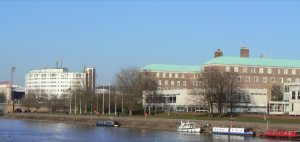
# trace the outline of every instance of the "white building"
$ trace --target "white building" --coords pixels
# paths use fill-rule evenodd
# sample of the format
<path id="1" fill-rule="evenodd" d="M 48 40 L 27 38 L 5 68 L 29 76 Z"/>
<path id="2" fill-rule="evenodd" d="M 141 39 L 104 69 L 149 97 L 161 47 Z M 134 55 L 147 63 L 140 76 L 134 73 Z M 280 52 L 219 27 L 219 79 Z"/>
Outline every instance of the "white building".
<path id="1" fill-rule="evenodd" d="M 74 87 L 79 85 L 81 86 L 85 85 L 89 85 L 94 91 L 95 85 L 95 69 L 93 68 L 85 68 L 85 72 L 68 72 L 68 69 L 64 68 L 53 68 L 51 69 L 46 69 L 30 70 L 30 72 L 25 75 L 25 94 L 26 94 L 31 91 L 38 91 L 41 93 L 49 95 L 58 95 L 59 97 L 64 94 L 68 94 Z"/>
<path id="2" fill-rule="evenodd" d="M 291 83 L 284 83 L 284 88 L 283 101 L 270 101 L 269 104 L 269 112 L 270 114 L 279 115 L 290 115 L 299 116 L 300 114 L 300 83 L 298 82 L 295 82 Z"/>

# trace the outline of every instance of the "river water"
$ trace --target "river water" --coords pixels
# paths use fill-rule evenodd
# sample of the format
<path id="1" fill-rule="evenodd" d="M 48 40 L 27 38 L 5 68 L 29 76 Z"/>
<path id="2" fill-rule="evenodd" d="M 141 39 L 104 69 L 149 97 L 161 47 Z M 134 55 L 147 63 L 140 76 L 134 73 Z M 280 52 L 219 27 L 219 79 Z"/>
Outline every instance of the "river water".
<path id="1" fill-rule="evenodd" d="M 101 127 L 76 124 L 54 123 L 40 122 L 19 120 L 1 119 L 0 120 L 1 125 L 0 130 L 0 141 L 41 141 L 45 142 L 49 141 L 53 142 L 66 141 L 90 142 L 94 141 L 117 142 L 184 142 L 191 142 L 195 141 L 208 142 L 250 142 L 254 141 L 258 142 L 273 141 L 291 141 L 289 140 L 269 139 L 257 137 L 253 138 L 248 136 L 236 136 L 213 134 L 203 133 L 199 134 L 195 134 L 172 131 L 152 130 L 147 129 L 125 128 Z"/>

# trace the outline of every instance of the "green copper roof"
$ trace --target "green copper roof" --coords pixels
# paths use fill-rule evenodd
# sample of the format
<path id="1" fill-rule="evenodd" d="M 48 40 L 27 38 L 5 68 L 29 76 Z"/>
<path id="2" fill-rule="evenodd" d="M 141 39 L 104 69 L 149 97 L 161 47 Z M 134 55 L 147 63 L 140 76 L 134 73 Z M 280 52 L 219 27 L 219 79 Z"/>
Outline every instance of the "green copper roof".
<path id="1" fill-rule="evenodd" d="M 186 65 L 176 65 L 160 64 L 151 64 L 147 66 L 140 69 L 140 70 L 144 70 L 159 71 L 166 71 L 183 72 L 190 72 L 203 71 L 203 65 L 192 66 Z"/>
<path id="2" fill-rule="evenodd" d="M 262 66 L 279 67 L 294 67 L 299 68 L 300 66 L 300 60 L 296 60 L 278 59 L 274 59 L 258 58 L 254 58 L 236 57 L 227 57 L 222 56 L 215 58 L 203 64 L 205 65 L 220 64 L 237 65 L 241 65 L 258 66 Z"/>

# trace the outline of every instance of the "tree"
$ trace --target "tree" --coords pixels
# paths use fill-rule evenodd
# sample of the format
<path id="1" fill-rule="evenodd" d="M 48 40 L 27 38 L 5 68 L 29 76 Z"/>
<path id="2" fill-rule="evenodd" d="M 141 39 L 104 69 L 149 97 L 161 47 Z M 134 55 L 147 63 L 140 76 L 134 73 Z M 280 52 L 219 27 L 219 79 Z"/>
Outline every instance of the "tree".
<path id="1" fill-rule="evenodd" d="M 158 83 L 155 81 L 154 76 L 155 78 L 154 74 L 147 70 L 143 70 L 139 76 L 139 80 L 141 88 L 144 92 L 144 101 L 145 99 L 147 103 L 148 101 L 149 114 L 150 116 L 151 104 L 156 100 L 153 100 L 153 96 L 155 98 L 157 95 Z M 144 106 L 144 112 L 146 112 L 146 106 Z M 156 115 L 156 111 L 155 109 L 155 113 Z"/>
<path id="2" fill-rule="evenodd" d="M 238 80 L 239 74 L 236 72 L 230 71 L 232 72 L 226 72 L 224 73 L 224 77 L 226 86 L 226 99 L 227 105 L 230 109 L 230 114 L 234 113 L 233 112 L 233 109 L 235 105 L 238 101 L 237 97 L 238 99 L 239 94 L 241 94 L 242 90 L 240 88 L 240 81 Z M 228 83 L 226 83 L 227 82 L 228 80 Z"/>
<path id="3" fill-rule="evenodd" d="M 271 88 L 271 101 L 282 101 L 283 99 L 283 94 L 282 89 L 280 85 L 276 85 L 274 84 Z"/>
<path id="4" fill-rule="evenodd" d="M 121 68 L 119 72 L 115 74 L 115 78 L 114 83 L 118 85 L 118 88 L 123 88 L 123 102 L 124 107 L 126 107 L 129 111 L 129 116 L 132 116 L 132 110 L 138 108 L 138 103 L 140 103 L 142 99 L 142 90 L 139 83 L 139 69 L 136 67 L 130 67 L 126 68 Z"/>
<path id="5" fill-rule="evenodd" d="M 0 103 L 4 103 L 6 101 L 6 97 L 4 92 L 1 92 L 0 95 Z"/>
<path id="6" fill-rule="evenodd" d="M 200 82 L 199 85 L 200 90 L 199 90 L 202 97 L 203 102 L 207 104 L 208 108 L 208 117 L 213 117 L 213 109 L 214 103 L 216 100 L 217 93 L 219 88 L 219 81 L 221 76 L 221 72 L 217 69 L 213 67 L 209 67 L 211 68 L 207 68 L 201 73 L 201 77 L 199 77 Z"/>

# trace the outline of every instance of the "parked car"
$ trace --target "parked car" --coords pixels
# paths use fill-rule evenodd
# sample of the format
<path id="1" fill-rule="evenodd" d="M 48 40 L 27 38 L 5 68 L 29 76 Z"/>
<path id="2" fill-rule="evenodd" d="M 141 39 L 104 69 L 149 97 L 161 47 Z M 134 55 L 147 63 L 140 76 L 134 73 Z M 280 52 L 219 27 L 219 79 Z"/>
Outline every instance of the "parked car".
<path id="1" fill-rule="evenodd" d="M 17 109 L 13 112 L 18 113 L 22 113 L 22 110 L 21 109 Z"/>
<path id="2" fill-rule="evenodd" d="M 25 112 L 31 112 L 31 110 L 30 109 L 26 109 Z"/>

